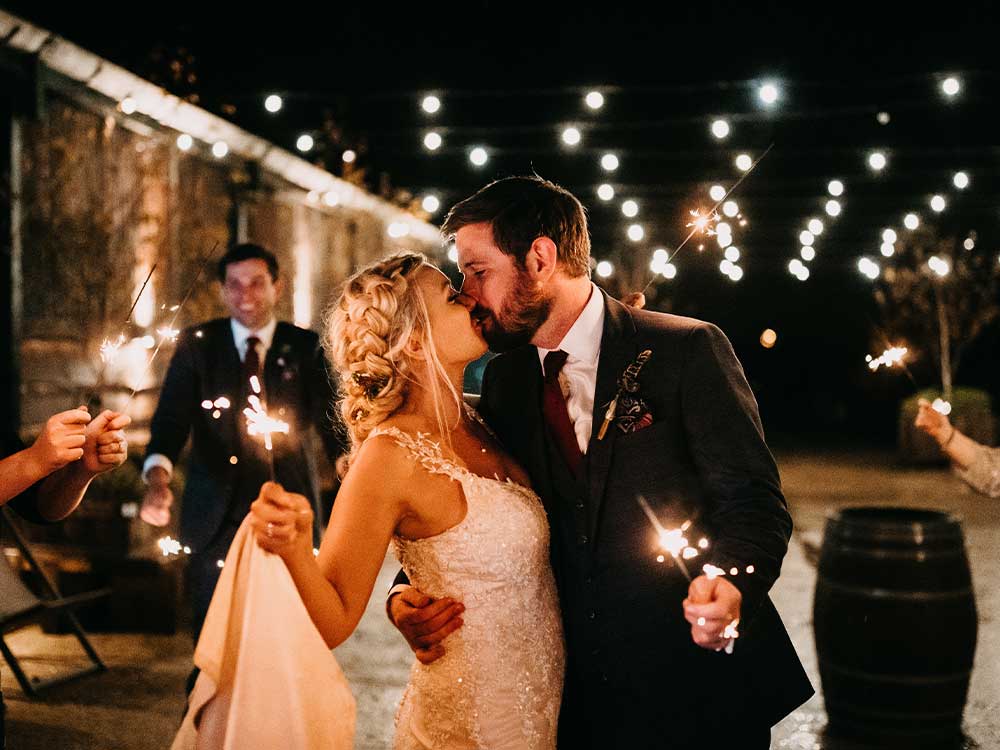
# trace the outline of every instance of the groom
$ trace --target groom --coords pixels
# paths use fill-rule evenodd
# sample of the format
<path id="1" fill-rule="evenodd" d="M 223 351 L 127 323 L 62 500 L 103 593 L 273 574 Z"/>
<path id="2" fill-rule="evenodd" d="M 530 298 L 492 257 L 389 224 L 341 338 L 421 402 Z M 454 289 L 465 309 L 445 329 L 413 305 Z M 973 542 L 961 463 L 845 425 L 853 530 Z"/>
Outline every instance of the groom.
<path id="1" fill-rule="evenodd" d="M 583 207 L 569 191 L 536 176 L 498 180 L 452 208 L 442 231 L 456 241 L 465 294 L 473 299 L 489 345 L 497 353 L 484 374 L 480 411 L 528 473 L 546 508 L 551 528 L 551 558 L 562 606 L 568 658 L 559 740 L 560 748 L 717 748 L 768 748 L 771 726 L 810 697 L 813 691 L 767 592 L 778 577 L 792 527 L 773 458 L 765 444 L 755 400 L 726 336 L 710 323 L 626 307 L 605 295 L 590 280 L 590 241 Z M 432 600 L 409 586 L 396 586 L 389 601 L 389 614 L 422 661 L 431 662 L 447 650 L 445 637 L 460 626 L 459 602 Z M 668 531 L 691 521 L 685 533 L 699 556 L 678 563 L 661 546 L 647 508 Z M 701 574 L 705 562 L 726 571 L 722 577 Z M 695 577 L 688 584 L 682 565 Z"/>

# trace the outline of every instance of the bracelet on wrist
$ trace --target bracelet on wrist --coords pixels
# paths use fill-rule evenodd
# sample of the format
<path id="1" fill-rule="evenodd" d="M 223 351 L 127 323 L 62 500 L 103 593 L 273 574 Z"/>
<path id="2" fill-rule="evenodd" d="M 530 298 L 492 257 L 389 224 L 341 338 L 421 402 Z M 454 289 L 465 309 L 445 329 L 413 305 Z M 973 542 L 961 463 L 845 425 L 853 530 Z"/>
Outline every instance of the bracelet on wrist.
<path id="1" fill-rule="evenodd" d="M 941 445 L 941 449 L 946 449 L 952 441 L 954 437 L 956 432 L 956 428 L 951 424 L 951 431 L 948 437 Z"/>

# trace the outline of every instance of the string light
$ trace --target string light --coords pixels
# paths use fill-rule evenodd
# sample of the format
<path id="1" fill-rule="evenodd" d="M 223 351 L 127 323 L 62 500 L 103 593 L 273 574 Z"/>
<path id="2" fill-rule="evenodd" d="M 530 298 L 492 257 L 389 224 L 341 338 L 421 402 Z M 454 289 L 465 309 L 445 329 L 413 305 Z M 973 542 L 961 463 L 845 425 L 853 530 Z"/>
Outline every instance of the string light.
<path id="1" fill-rule="evenodd" d="M 218 141 L 212 145 L 212 150 L 213 156 L 218 159 L 224 158 L 229 153 L 229 147 L 224 141 Z"/>
<path id="2" fill-rule="evenodd" d="M 436 95 L 428 95 L 423 98 L 421 105 L 424 112 L 428 114 L 435 114 L 441 109 L 441 101 Z"/>
<path id="3" fill-rule="evenodd" d="M 264 102 L 265 109 L 270 113 L 277 113 L 283 108 L 283 101 L 282 97 L 276 94 L 272 94 L 267 96 Z"/>
<path id="4" fill-rule="evenodd" d="M 644 228 L 639 224 L 631 224 L 627 230 L 627 235 L 630 240 L 634 242 L 642 241 L 645 236 Z"/>
<path id="5" fill-rule="evenodd" d="M 730 125 L 725 119 L 719 119 L 712 122 L 711 129 L 712 134 L 716 139 L 721 140 L 725 139 L 730 133 Z"/>
<path id="6" fill-rule="evenodd" d="M 341 158 L 344 163 L 349 164 L 356 162 L 357 155 L 355 151 L 350 149 L 346 149 L 343 153 Z"/>
<path id="7" fill-rule="evenodd" d="M 816 252 L 814 248 L 810 246 L 803 246 L 800 250 L 800 255 L 804 261 L 810 262 L 816 258 Z"/>
<path id="8" fill-rule="evenodd" d="M 759 99 L 764 105 L 769 106 L 774 105 L 780 97 L 780 90 L 774 82 L 767 82 L 759 87 L 758 92 Z"/>
<path id="9" fill-rule="evenodd" d="M 744 172 L 748 171 L 751 167 L 753 162 L 752 157 L 748 154 L 743 153 L 737 156 L 735 160 L 735 166 L 740 170 Z"/>
<path id="10" fill-rule="evenodd" d="M 296 148 L 303 153 L 309 152 L 314 147 L 314 140 L 310 134 L 304 134 L 299 136 L 296 142 Z"/>
<path id="11" fill-rule="evenodd" d="M 949 98 L 955 97 L 961 91 L 961 81 L 957 77 L 951 76 L 941 81 L 941 89 L 945 96 Z"/>
<path id="12" fill-rule="evenodd" d="M 630 199 L 623 202 L 621 206 L 622 213 L 629 218 L 633 218 L 638 215 L 639 209 L 638 203 L 634 200 Z"/>
<path id="13" fill-rule="evenodd" d="M 885 228 L 882 233 L 882 239 L 883 243 L 889 243 L 891 244 L 896 242 L 898 238 L 897 234 L 894 229 L 889 228 Z"/>
<path id="14" fill-rule="evenodd" d="M 739 209 L 738 205 L 735 201 L 729 200 L 724 203 L 722 207 L 722 211 L 725 216 L 729 218 L 735 218 L 739 213 Z"/>
<path id="15" fill-rule="evenodd" d="M 884 169 L 887 165 L 887 159 L 884 153 L 876 151 L 869 154 L 867 161 L 870 168 L 874 171 L 878 172 Z"/>
<path id="16" fill-rule="evenodd" d="M 188 134 L 184 133 L 179 135 L 176 141 L 177 147 L 182 151 L 186 152 L 190 150 L 194 143 L 193 137 Z"/>
<path id="17" fill-rule="evenodd" d="M 895 252 L 895 246 L 891 243 L 885 242 L 880 245 L 880 251 L 883 256 L 888 258 L 893 256 Z"/>
<path id="18" fill-rule="evenodd" d="M 904 225 L 907 229 L 911 230 L 915 230 L 919 227 L 920 223 L 920 219 L 918 215 L 914 213 L 908 213 L 904 218 Z"/>
<path id="19" fill-rule="evenodd" d="M 440 207 L 440 200 L 434 195 L 428 195 L 423 198 L 421 205 L 423 210 L 431 214 L 436 213 Z"/>
<path id="20" fill-rule="evenodd" d="M 814 218 L 810 219 L 807 225 L 810 232 L 815 236 L 821 235 L 824 230 L 824 226 L 821 220 Z"/>
<path id="21" fill-rule="evenodd" d="M 806 246 L 811 246 L 814 244 L 815 238 L 813 233 L 807 230 L 803 230 L 799 235 L 799 241 L 801 245 Z"/>
<path id="22" fill-rule="evenodd" d="M 127 96 L 121 101 L 120 106 L 121 111 L 126 115 L 130 115 L 136 112 L 137 108 L 137 104 L 134 98 L 130 96 Z"/>
<path id="23" fill-rule="evenodd" d="M 579 144 L 581 140 L 581 132 L 575 127 L 566 127 L 562 133 L 562 142 L 568 146 L 575 146 Z"/>
<path id="24" fill-rule="evenodd" d="M 607 153 L 602 156 L 600 163 L 603 169 L 610 172 L 617 170 L 619 166 L 619 159 L 614 153 Z"/>
<path id="25" fill-rule="evenodd" d="M 827 188 L 829 194 L 834 197 L 840 197 L 844 192 L 844 185 L 842 181 L 834 179 L 829 182 Z"/>
<path id="26" fill-rule="evenodd" d="M 488 155 L 485 148 L 478 146 L 471 149 L 469 153 L 469 159 L 472 164 L 478 167 L 480 167 L 486 164 L 488 160 Z"/>
<path id="27" fill-rule="evenodd" d="M 930 200 L 930 206 L 933 211 L 940 213 L 944 211 L 946 207 L 946 202 L 943 196 L 939 195 L 934 195 Z"/>
<path id="28" fill-rule="evenodd" d="M 829 199 L 825 205 L 825 213 L 832 218 L 836 218 L 841 214 L 842 208 L 841 203 L 834 199 Z"/>
<path id="29" fill-rule="evenodd" d="M 613 264 L 605 260 L 598 263 L 596 267 L 596 272 L 599 277 L 604 278 L 608 278 L 613 274 L 614 270 Z"/>
<path id="30" fill-rule="evenodd" d="M 723 186 L 719 185 L 713 185 L 709 191 L 709 195 L 712 200 L 717 202 L 723 200 L 726 194 L 726 190 Z"/>
<path id="31" fill-rule="evenodd" d="M 966 189 L 969 186 L 970 182 L 969 176 L 964 172 L 955 172 L 953 179 L 953 183 L 956 188 L 962 190 Z"/>
<path id="32" fill-rule="evenodd" d="M 424 137 L 423 141 L 424 147 L 430 151 L 435 151 L 441 147 L 443 141 L 439 133 L 430 130 Z"/>
<path id="33" fill-rule="evenodd" d="M 600 185 L 597 190 L 598 197 L 603 201 L 609 201 L 613 199 L 615 194 L 614 188 L 610 185 L 605 183 Z"/>
<path id="34" fill-rule="evenodd" d="M 586 95 L 585 100 L 586 105 L 592 110 L 598 110 L 602 108 L 605 102 L 604 96 L 598 91 L 591 91 Z"/>
<path id="35" fill-rule="evenodd" d="M 863 256 L 858 262 L 857 266 L 860 273 L 870 279 L 873 280 L 877 279 L 880 273 L 880 269 L 879 265 L 869 258 Z"/>

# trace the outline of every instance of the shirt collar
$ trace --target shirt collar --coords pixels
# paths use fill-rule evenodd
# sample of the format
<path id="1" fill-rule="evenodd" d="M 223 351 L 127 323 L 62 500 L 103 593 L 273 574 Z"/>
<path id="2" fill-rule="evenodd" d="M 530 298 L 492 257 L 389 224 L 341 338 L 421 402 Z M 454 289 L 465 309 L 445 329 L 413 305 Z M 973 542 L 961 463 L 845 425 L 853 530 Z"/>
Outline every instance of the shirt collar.
<path id="1" fill-rule="evenodd" d="M 590 298 L 582 311 L 556 349 L 565 351 L 571 359 L 594 365 L 598 361 L 603 330 L 605 311 L 603 296 L 599 288 L 593 282 Z M 554 350 L 538 348 L 539 357 L 543 364 L 545 355 Z"/>
<path id="2" fill-rule="evenodd" d="M 256 331 L 252 331 L 243 325 L 234 318 L 230 318 L 233 337 L 238 351 L 242 351 L 245 348 L 247 339 L 252 335 L 259 339 L 265 350 L 270 349 L 272 343 L 277 321 L 273 316 L 266 325 Z"/>

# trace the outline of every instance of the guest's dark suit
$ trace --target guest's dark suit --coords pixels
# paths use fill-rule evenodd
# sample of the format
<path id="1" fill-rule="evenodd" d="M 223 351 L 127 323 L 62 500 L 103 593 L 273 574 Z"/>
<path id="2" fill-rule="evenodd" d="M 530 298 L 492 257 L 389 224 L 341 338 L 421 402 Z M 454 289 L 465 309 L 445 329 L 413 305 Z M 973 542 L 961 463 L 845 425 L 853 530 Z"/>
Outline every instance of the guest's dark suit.
<path id="1" fill-rule="evenodd" d="M 775 463 L 765 443 L 754 397 L 728 340 L 716 326 L 691 319 L 627 308 L 606 296 L 604 326 L 597 377 L 593 429 L 581 479 L 574 479 L 542 419 L 542 372 L 536 347 L 529 346 L 495 357 L 485 371 L 480 411 L 528 473 L 547 510 L 552 534 L 551 556 L 559 591 L 567 641 L 568 667 L 560 730 L 560 748 L 715 748 L 717 740 L 765 735 L 768 728 L 807 699 L 813 691 L 767 592 L 778 576 L 792 528 Z M 690 518 L 692 543 L 704 534 L 712 545 L 688 564 L 695 575 L 705 562 L 741 572 L 730 579 L 743 593 L 741 632 L 733 654 L 706 650 L 694 644 L 681 608 L 688 584 L 670 557 L 658 563 L 657 537 L 637 498 L 644 497 L 667 528 L 677 527 Z M 613 424 L 602 441 L 597 435 L 621 374 L 646 348 L 653 353 L 639 375 L 640 395 L 650 409 L 652 424 L 627 434 Z"/>
<path id="2" fill-rule="evenodd" d="M 230 318 L 214 320 L 182 331 L 170 364 L 152 422 L 148 454 L 161 453 L 175 463 L 191 434 L 192 443 L 180 517 L 180 542 L 191 547 L 190 573 L 197 635 L 218 576 L 217 560 L 223 559 L 237 529 L 270 473 L 265 453 L 247 434 L 244 412 L 250 391 L 234 341 Z M 312 501 L 318 521 L 321 517 L 316 476 L 303 439 L 311 425 L 317 427 L 331 461 L 343 452 L 342 434 L 334 417 L 334 389 L 316 333 L 279 321 L 263 366 L 263 383 L 269 414 L 290 423 L 290 434 L 274 436 L 275 478 L 289 491 L 303 494 Z M 222 396 L 232 403 L 216 417 L 201 404 Z"/>

